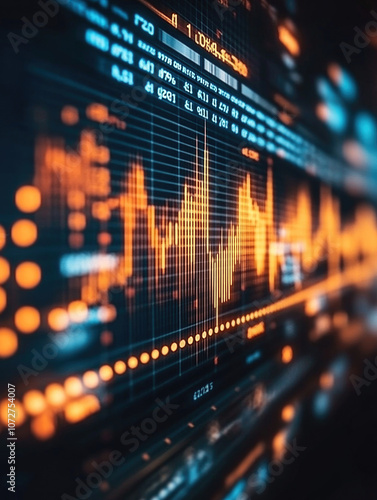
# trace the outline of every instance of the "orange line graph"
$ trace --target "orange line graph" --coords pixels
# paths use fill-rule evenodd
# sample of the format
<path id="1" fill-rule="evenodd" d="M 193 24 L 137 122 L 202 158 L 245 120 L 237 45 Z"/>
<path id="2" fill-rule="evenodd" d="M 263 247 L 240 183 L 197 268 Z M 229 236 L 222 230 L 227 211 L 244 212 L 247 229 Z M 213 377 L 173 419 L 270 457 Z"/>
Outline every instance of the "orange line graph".
<path id="1" fill-rule="evenodd" d="M 138 254 L 145 252 L 148 257 L 148 286 L 156 288 L 156 297 L 169 276 L 178 285 L 172 287 L 171 298 L 183 300 L 200 273 L 202 286 L 195 300 L 207 300 L 207 310 L 212 309 L 218 327 L 221 305 L 232 300 L 234 294 L 251 287 L 256 276 L 266 280 L 271 292 L 279 286 L 279 277 L 289 255 L 296 263 L 299 270 L 294 278 L 295 289 L 302 287 L 304 273 L 312 270 L 322 261 L 326 261 L 329 276 L 340 271 L 343 266 L 353 266 L 360 257 L 365 258 L 377 254 L 377 225 L 374 211 L 366 205 L 357 207 L 353 220 L 342 223 L 339 201 L 325 185 L 321 189 L 316 228 L 309 188 L 304 182 L 297 191 L 297 196 L 285 201 L 285 211 L 276 214 L 272 168 L 268 166 L 264 204 L 253 198 L 253 180 L 250 173 L 245 173 L 243 180 L 233 189 L 236 203 L 232 203 L 231 222 L 220 230 L 220 241 L 214 246 L 213 232 L 216 228 L 211 219 L 211 205 L 210 156 L 205 137 L 201 169 L 197 150 L 194 173 L 183 182 L 180 202 L 175 202 L 175 208 L 151 204 L 147 189 L 144 168 L 140 159 L 133 161 L 125 177 L 123 193 L 112 197 L 108 165 L 110 154 L 108 149 L 96 144 L 94 136 L 89 131 L 83 131 L 80 139 L 79 154 L 74 158 L 66 152 L 62 140 L 43 139 L 38 143 L 36 183 L 50 196 L 57 189 L 71 204 L 71 212 L 68 218 L 73 233 L 78 234 L 83 230 L 78 214 L 99 218 L 101 225 L 106 224 L 114 209 L 119 209 L 123 223 L 123 250 L 115 269 L 97 270 L 82 278 L 82 299 L 89 305 L 101 300 L 106 302 L 106 294 L 112 286 L 124 286 L 129 297 L 134 294 L 132 279 L 138 272 L 136 263 Z M 83 202 L 81 209 L 72 202 L 74 192 Z M 59 180 L 54 178 L 58 168 Z M 102 251 L 106 253 L 106 245 L 102 245 Z"/>

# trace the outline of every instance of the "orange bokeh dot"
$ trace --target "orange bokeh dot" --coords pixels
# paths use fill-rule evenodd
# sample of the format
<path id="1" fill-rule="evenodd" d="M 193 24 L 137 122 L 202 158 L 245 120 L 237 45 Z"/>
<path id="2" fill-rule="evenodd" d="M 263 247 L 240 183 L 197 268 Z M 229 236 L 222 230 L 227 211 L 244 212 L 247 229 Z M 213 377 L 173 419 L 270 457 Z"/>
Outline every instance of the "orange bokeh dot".
<path id="1" fill-rule="evenodd" d="M 119 375 L 124 374 L 126 370 L 126 366 L 125 362 L 120 360 L 121 361 L 117 361 L 114 366 L 114 371 Z"/>
<path id="2" fill-rule="evenodd" d="M 316 108 L 316 114 L 319 119 L 326 122 L 329 116 L 329 107 L 324 103 L 319 103 Z"/>
<path id="3" fill-rule="evenodd" d="M 154 360 L 158 359 L 158 358 L 160 354 L 158 350 L 159 349 L 154 349 L 151 354 L 152 359 L 154 359 Z"/>
<path id="4" fill-rule="evenodd" d="M 192 344 L 194 340 L 192 336 L 191 335 L 188 339 L 188 344 L 191 345 Z"/>
<path id="5" fill-rule="evenodd" d="M 39 440 L 46 440 L 50 438 L 54 435 L 55 431 L 55 425 L 54 421 L 53 416 L 48 413 L 45 413 L 33 419 L 30 425 L 31 426 L 31 430 L 35 437 Z"/>
<path id="6" fill-rule="evenodd" d="M 88 105 L 86 109 L 86 113 L 87 117 L 94 121 L 97 121 L 101 123 L 108 120 L 109 116 L 109 111 L 107 107 L 99 103 L 93 103 L 89 105 Z"/>
<path id="7" fill-rule="evenodd" d="M 48 315 L 48 323 L 51 329 L 55 331 L 60 331 L 66 329 L 69 324 L 69 318 L 68 314 L 66 310 L 62 308 L 55 308 L 50 311 Z"/>
<path id="8" fill-rule="evenodd" d="M 71 302 L 68 306 L 68 313 L 71 321 L 76 323 L 80 323 L 84 322 L 87 318 L 88 314 L 88 308 L 85 302 L 84 302 L 80 300 L 79 300 Z"/>
<path id="9" fill-rule="evenodd" d="M 37 187 L 31 186 L 21 186 L 17 191 L 15 196 L 15 200 L 17 208 L 21 211 L 27 213 L 32 213 L 36 211 L 40 208 L 41 202 L 41 196 L 40 192 Z"/>
<path id="10" fill-rule="evenodd" d="M 18 345 L 18 339 L 16 333 L 12 330 L 8 328 L 0 328 L 0 358 L 6 358 L 11 356 L 17 351 Z"/>
<path id="11" fill-rule="evenodd" d="M 94 202 L 92 206 L 92 213 L 93 217 L 99 220 L 104 221 L 108 221 L 111 217 L 111 212 L 108 204 L 104 202 Z"/>
<path id="12" fill-rule="evenodd" d="M 177 350 L 178 346 L 176 342 L 175 342 L 171 344 L 171 348 L 170 346 L 172 352 L 175 352 Z"/>
<path id="13" fill-rule="evenodd" d="M 78 111 L 76 107 L 67 105 L 62 108 L 61 115 L 61 119 L 63 123 L 69 126 L 75 125 L 79 120 L 79 115 Z"/>
<path id="14" fill-rule="evenodd" d="M 69 214 L 68 219 L 68 227 L 73 231 L 82 231 L 85 229 L 86 225 L 86 218 L 84 214 L 80 212 L 73 212 Z"/>
<path id="15" fill-rule="evenodd" d="M 18 246 L 22 247 L 26 247 L 30 246 L 36 242 L 37 236 L 37 228 L 34 222 L 26 219 L 21 219 L 13 224 L 11 231 L 12 241 Z"/>
<path id="16" fill-rule="evenodd" d="M 99 381 L 98 376 L 96 372 L 90 370 L 90 371 L 85 372 L 83 376 L 83 382 L 85 386 L 91 389 L 97 387 Z"/>
<path id="17" fill-rule="evenodd" d="M 294 418 L 295 412 L 294 406 L 290 405 L 288 405 L 284 407 L 282 411 L 282 420 L 286 422 L 290 422 Z"/>
<path id="18" fill-rule="evenodd" d="M 99 375 L 102 380 L 106 382 L 112 379 L 113 377 L 113 372 L 112 368 L 108 365 L 104 365 L 100 367 L 99 371 Z"/>
<path id="19" fill-rule="evenodd" d="M 107 246 L 111 244 L 112 238 L 110 234 L 106 232 L 102 232 L 98 234 L 97 241 L 99 245 L 103 246 Z"/>
<path id="20" fill-rule="evenodd" d="M 71 423 L 75 423 L 80 421 L 86 418 L 100 409 L 100 404 L 96 396 L 92 394 L 83 397 L 78 400 L 68 403 L 65 408 L 65 417 L 67 421 Z"/>
<path id="21" fill-rule="evenodd" d="M 135 369 L 138 365 L 138 359 L 136 357 L 132 356 L 133 357 L 130 357 L 128 361 L 128 365 L 130 369 Z"/>
<path id="22" fill-rule="evenodd" d="M 24 306 L 17 310 L 15 314 L 14 321 L 17 328 L 20 332 L 27 334 L 32 333 L 37 330 L 40 325 L 40 314 L 38 310 L 33 307 L 29 306 Z"/>
<path id="23" fill-rule="evenodd" d="M 142 353 L 140 357 L 140 359 L 141 363 L 146 364 L 149 362 L 150 358 L 149 354 L 147 353 Z"/>
<path id="24" fill-rule="evenodd" d="M 167 355 L 169 351 L 169 347 L 167 346 L 163 346 L 161 350 L 162 355 L 166 356 Z"/>
<path id="25" fill-rule="evenodd" d="M 10 266 L 8 261 L 2 257 L 0 257 L 0 284 L 1 284 L 5 283 L 8 279 L 10 275 Z"/>
<path id="26" fill-rule="evenodd" d="M 292 32 L 285 26 L 281 24 L 278 28 L 279 40 L 293 56 L 298 56 L 300 53 L 300 46 L 297 40 Z"/>
<path id="27" fill-rule="evenodd" d="M 338 84 L 340 80 L 342 75 L 342 72 L 341 67 L 334 63 L 331 63 L 328 67 L 328 74 L 335 84 Z"/>
<path id="28" fill-rule="evenodd" d="M 334 383 L 334 376 L 332 373 L 328 372 L 327 373 L 323 373 L 320 377 L 319 383 L 320 381 L 320 387 L 325 390 L 331 389 L 333 387 Z"/>
<path id="29" fill-rule="evenodd" d="M 117 311 L 114 305 L 109 304 L 105 306 L 101 306 L 98 310 L 98 316 L 99 320 L 103 323 L 108 323 L 114 321 L 117 315 Z"/>
<path id="30" fill-rule="evenodd" d="M 186 340 L 182 339 L 179 344 L 179 346 L 182 350 L 186 345 Z"/>
<path id="31" fill-rule="evenodd" d="M 39 283 L 41 279 L 41 269 L 36 263 L 32 262 L 23 262 L 16 267 L 15 273 L 15 277 L 17 282 L 19 286 L 26 289 L 30 289 L 36 287 Z"/>
<path id="32" fill-rule="evenodd" d="M 66 400 L 66 397 L 65 392 L 63 388 L 60 384 L 54 383 L 48 385 L 45 391 L 45 396 L 48 404 L 54 407 L 58 407 L 58 408 L 63 406 Z"/>
<path id="33" fill-rule="evenodd" d="M 291 346 L 285 346 L 282 350 L 282 361 L 287 364 L 290 363 L 293 358 L 293 351 Z"/>
<path id="34" fill-rule="evenodd" d="M 275 458 L 281 457 L 286 449 L 286 430 L 285 432 L 284 430 L 275 435 L 273 439 L 272 444 L 273 449 Z"/>
<path id="35" fill-rule="evenodd" d="M 81 191 L 77 190 L 72 190 L 74 191 L 69 191 L 67 197 L 67 203 L 69 208 L 73 210 L 79 210 L 85 207 L 85 193 Z"/>
<path id="36" fill-rule="evenodd" d="M 31 390 L 24 395 L 23 400 L 24 405 L 26 412 L 33 416 L 37 415 L 43 412 L 46 408 L 46 402 L 43 394 L 39 391 L 35 390 Z"/>
<path id="37" fill-rule="evenodd" d="M 73 376 L 67 378 L 64 383 L 64 387 L 66 394 L 70 397 L 76 397 L 82 394 L 82 384 L 79 378 Z"/>

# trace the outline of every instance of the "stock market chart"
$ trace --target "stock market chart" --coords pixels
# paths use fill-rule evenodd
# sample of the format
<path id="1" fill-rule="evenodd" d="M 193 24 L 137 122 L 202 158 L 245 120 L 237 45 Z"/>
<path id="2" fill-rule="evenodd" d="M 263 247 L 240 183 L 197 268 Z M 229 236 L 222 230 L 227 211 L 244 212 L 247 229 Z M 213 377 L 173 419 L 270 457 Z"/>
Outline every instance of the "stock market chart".
<path id="1" fill-rule="evenodd" d="M 20 498 L 184 499 L 188 498 L 225 499 L 270 498 L 268 484 L 275 482 L 272 463 L 291 450 L 307 406 L 317 418 L 328 414 L 354 360 L 346 351 L 369 329 L 361 324 L 353 305 L 362 291 L 369 290 L 377 271 L 377 238 L 375 158 L 377 128 L 372 114 L 358 111 L 359 86 L 346 66 L 324 57 L 314 73 L 298 64 L 306 46 L 291 3 L 259 0 L 172 1 L 48 0 L 24 7 L 3 33 L 7 46 L 2 52 L 3 162 L 0 202 L 0 353 L 4 383 L 0 393 L 1 433 L 17 450 L 18 477 L 6 487 L 16 487 Z"/>

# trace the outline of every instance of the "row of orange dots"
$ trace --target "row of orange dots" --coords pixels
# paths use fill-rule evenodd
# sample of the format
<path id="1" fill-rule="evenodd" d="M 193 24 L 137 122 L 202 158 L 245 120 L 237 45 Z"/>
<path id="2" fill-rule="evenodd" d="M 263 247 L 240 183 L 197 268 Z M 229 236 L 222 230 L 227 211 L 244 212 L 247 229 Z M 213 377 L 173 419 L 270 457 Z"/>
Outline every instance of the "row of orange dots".
<path id="1" fill-rule="evenodd" d="M 167 356 L 169 352 L 173 353 L 206 339 L 207 337 L 211 337 L 215 334 L 229 330 L 247 322 L 263 317 L 277 310 L 274 304 L 261 309 L 228 321 L 206 331 L 189 336 L 187 339 L 182 339 L 178 342 L 173 342 L 170 346 L 166 345 L 160 349 L 154 348 L 151 353 L 144 352 L 138 357 L 133 355 L 126 360 L 120 360 L 115 363 L 113 367 L 109 365 L 102 365 L 97 374 L 91 370 L 84 374 L 84 384 L 89 388 L 94 388 L 102 381 L 107 382 L 111 380 L 115 374 L 121 375 L 125 373 L 127 368 L 133 370 L 139 366 L 144 365 L 156 360 L 161 356 Z M 284 358 L 287 363 L 288 356 L 286 350 Z"/>
<path id="2" fill-rule="evenodd" d="M 36 389 L 32 389 L 28 391 L 23 395 L 22 400 L 15 400 L 15 419 L 17 427 L 21 426 L 29 417 L 30 421 L 30 430 L 35 437 L 40 440 L 45 440 L 50 438 L 54 435 L 57 425 L 56 414 L 63 412 L 67 422 L 75 423 L 87 417 L 100 409 L 100 404 L 96 395 L 85 393 L 85 387 L 79 377 L 70 376 L 61 384 L 54 382 L 48 385 L 43 392 Z M 7 405 L 8 401 L 5 398 L 0 404 L 0 424 L 7 425 Z M 90 380 L 91 375 L 89 372 L 83 379 L 92 387 Z"/>
<path id="3" fill-rule="evenodd" d="M 62 385 L 55 383 L 50 384 L 46 389 L 44 394 L 38 391 L 29 391 L 24 397 L 23 406 L 19 405 L 20 420 L 24 419 L 25 412 L 33 418 L 31 428 L 34 435 L 39 439 L 46 439 L 52 436 L 56 430 L 52 419 L 45 411 L 47 406 L 51 410 L 59 410 L 64 406 L 64 412 L 67 422 L 74 423 L 85 418 L 100 408 L 99 400 L 93 395 L 85 395 L 85 391 L 95 389 L 102 383 L 108 383 L 117 375 L 123 375 L 128 369 L 133 370 L 140 365 L 145 365 L 161 356 L 165 356 L 205 339 L 213 335 L 262 316 L 270 312 L 268 307 L 227 322 L 196 335 L 173 343 L 169 346 L 165 345 L 160 350 L 155 348 L 151 353 L 145 352 L 138 357 L 132 356 L 125 360 L 118 360 L 113 365 L 104 364 L 97 370 L 88 370 L 81 377 L 75 376 L 69 376 Z M 293 357 L 293 352 L 291 346 L 285 346 L 282 350 L 282 363 L 289 363 Z M 68 325 L 59 323 L 61 319 L 60 314 L 63 310 L 54 311 L 54 317 L 59 320 L 55 326 L 66 327 Z M 77 304 L 67 309 L 74 310 L 78 314 L 81 309 Z M 64 311 L 67 316 L 68 321 L 69 312 Z"/>
<path id="4" fill-rule="evenodd" d="M 14 222 L 10 230 L 10 235 L 12 243 L 21 248 L 29 248 L 36 242 L 38 235 L 38 231 L 35 222 L 25 217 L 23 217 Z M 40 283 L 42 275 L 40 267 L 37 263 L 30 261 L 24 261 L 17 265 L 14 272 L 15 281 L 20 288 L 27 290 L 34 289 Z M 28 185 L 24 185 L 17 190 L 15 194 L 15 204 L 17 208 L 22 214 L 30 215 L 36 212 L 41 206 L 41 196 L 40 192 L 36 187 Z M 32 306 L 24 305 L 16 310 L 13 317 L 15 329 L 22 334 L 26 334 L 33 333 L 40 326 L 40 315 L 38 310 Z M 0 358 L 7 358 L 15 354 L 18 348 L 18 337 L 16 333 L 13 329 L 6 327 L 0 327 Z M 0 255 L 0 313 L 4 311 L 7 305 L 7 294 L 3 286 L 7 283 L 11 275 L 11 267 L 8 261 Z M 0 226 L 0 251 L 6 246 L 7 240 L 7 235 L 4 227 Z"/>

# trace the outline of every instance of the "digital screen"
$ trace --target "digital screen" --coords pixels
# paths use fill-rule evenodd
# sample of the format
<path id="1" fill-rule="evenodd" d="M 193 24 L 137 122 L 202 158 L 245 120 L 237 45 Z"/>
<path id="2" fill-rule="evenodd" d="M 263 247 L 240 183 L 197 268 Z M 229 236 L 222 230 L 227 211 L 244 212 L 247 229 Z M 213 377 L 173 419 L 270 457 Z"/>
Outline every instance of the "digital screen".
<path id="1" fill-rule="evenodd" d="M 3 113 L 0 249 L 0 351 L 5 379 L 14 389 L 18 460 L 28 462 L 28 471 L 19 472 L 20 499 L 41 496 L 40 465 L 31 461 L 36 446 L 51 471 L 42 483 L 50 498 L 123 498 L 132 499 L 195 498 L 193 491 L 224 460 L 230 460 L 232 446 L 244 440 L 258 414 L 302 380 L 323 353 L 312 348 L 331 316 L 331 327 L 346 323 L 344 308 L 350 290 L 376 273 L 377 219 L 370 193 L 376 182 L 338 153 L 344 111 L 357 86 L 345 69 L 330 61 L 328 77 L 318 80 L 320 104 L 307 98 L 294 75 L 294 58 L 300 55 L 299 35 L 271 14 L 271 5 L 257 1 L 181 2 L 89 0 L 52 0 L 35 9 L 8 39 L 3 59 L 4 78 Z M 219 498 L 242 498 L 226 495 L 233 487 L 250 492 L 264 484 L 238 483 L 242 473 L 227 471 Z M 271 446 L 261 441 L 249 449 L 244 473 L 256 462 L 260 475 Z M 8 397 L 4 384 L 1 389 L 1 431 L 7 433 Z M 111 462 L 111 474 L 92 466 Z M 231 437 L 225 430 L 236 422 L 238 431 Z M 293 407 L 284 405 L 288 422 Z"/>

